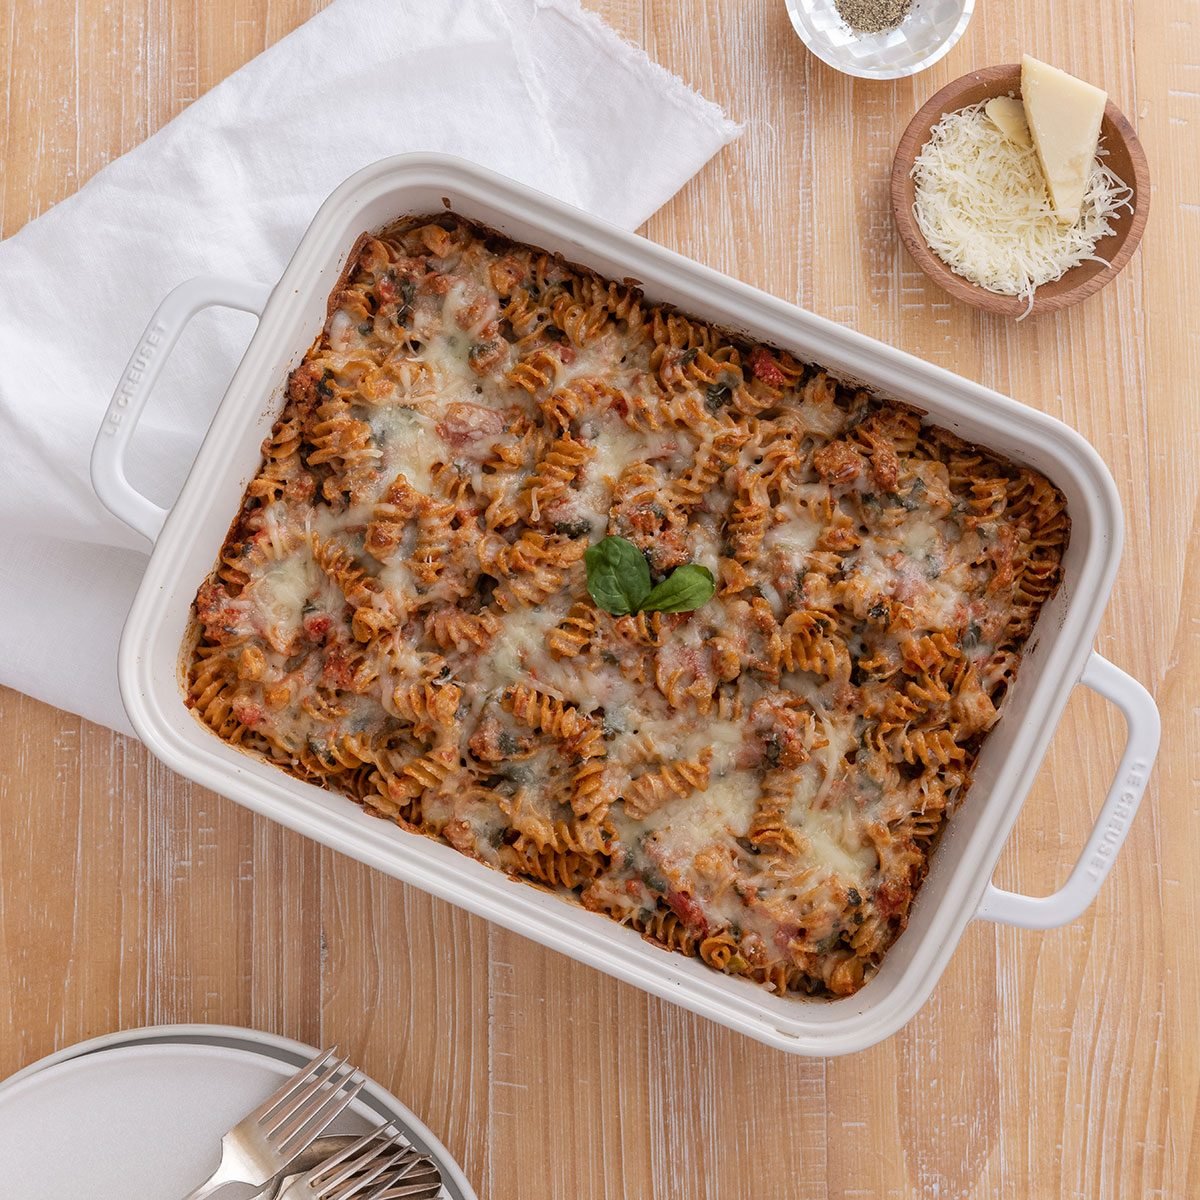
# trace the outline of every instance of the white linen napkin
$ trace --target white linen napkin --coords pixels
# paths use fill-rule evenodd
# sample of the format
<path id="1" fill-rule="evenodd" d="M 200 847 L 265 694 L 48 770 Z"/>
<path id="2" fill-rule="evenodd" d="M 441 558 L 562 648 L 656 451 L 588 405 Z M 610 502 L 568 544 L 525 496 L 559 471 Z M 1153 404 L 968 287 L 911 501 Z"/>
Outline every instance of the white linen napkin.
<path id="1" fill-rule="evenodd" d="M 262 282 L 275 281 L 320 202 L 351 172 L 380 158 L 405 151 L 436 150 L 465 156 L 630 228 L 640 224 L 740 130 L 726 116 L 570 0 L 338 0 L 205 95 L 148 141 L 108 166 L 82 189 L 0 245 L 0 682 L 119 730 L 130 731 L 117 691 L 115 664 L 119 633 L 146 560 L 143 540 L 102 509 L 89 484 L 90 445 L 124 364 L 155 305 L 177 282 L 209 272 Z M 159 503 L 171 503 L 252 328 L 251 319 L 221 310 L 200 315 L 178 347 L 139 425 L 129 453 L 132 481 Z"/>

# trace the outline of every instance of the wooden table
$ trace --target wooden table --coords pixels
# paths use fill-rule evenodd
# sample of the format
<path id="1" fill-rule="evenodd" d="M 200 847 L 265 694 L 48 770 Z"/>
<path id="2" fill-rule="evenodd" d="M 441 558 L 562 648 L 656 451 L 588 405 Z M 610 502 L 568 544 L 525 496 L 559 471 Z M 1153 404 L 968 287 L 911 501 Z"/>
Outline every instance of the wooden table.
<path id="1" fill-rule="evenodd" d="M 916 80 L 868 84 L 835 74 L 804 52 L 778 0 L 592 0 L 617 29 L 747 123 L 746 132 L 647 224 L 649 238 L 1013 395 L 1080 428 L 1113 469 L 1128 513 L 1128 547 L 1098 648 L 1149 685 L 1164 711 L 1164 746 L 1148 799 L 1100 900 L 1073 926 L 1039 935 L 974 923 L 929 1004 L 902 1033 L 869 1053 L 828 1061 L 793 1058 L 734 1035 L 309 843 L 167 772 L 135 743 L 8 691 L 0 702 L 0 1077 L 57 1047 L 117 1028 L 176 1021 L 230 1022 L 342 1047 L 419 1111 L 461 1161 L 483 1197 L 803 1200 L 807 1198 L 1200 1196 L 1200 821 L 1200 523 L 1200 340 L 1194 303 L 1200 281 L 1200 3 L 1122 0 L 1096 5 L 982 1 L 970 31 L 949 57 Z M 978 316 L 928 286 L 897 243 L 886 201 L 891 151 L 908 117 L 933 90 L 974 66 L 1016 60 L 1024 48 L 1103 84 L 1141 129 L 1155 185 L 1150 230 L 1130 269 L 1102 295 L 1068 314 L 1022 325 Z M 321 0 L 0 0 L 0 233 L 11 234 L 318 8 Z M 1083 841 L 1120 749 L 1120 719 L 1102 703 L 1076 694 L 997 873 L 1002 885 L 1043 893 L 1062 881 Z"/>

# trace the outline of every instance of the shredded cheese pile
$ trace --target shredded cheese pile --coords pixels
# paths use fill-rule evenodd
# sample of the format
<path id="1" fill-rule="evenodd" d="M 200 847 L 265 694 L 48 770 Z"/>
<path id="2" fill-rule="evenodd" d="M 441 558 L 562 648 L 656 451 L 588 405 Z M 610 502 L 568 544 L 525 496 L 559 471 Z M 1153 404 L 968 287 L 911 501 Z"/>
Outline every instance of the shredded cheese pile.
<path id="1" fill-rule="evenodd" d="M 1035 288 L 1061 278 L 1067 271 L 1085 261 L 1107 262 L 1093 254 L 1098 241 L 1115 230 L 1110 220 L 1122 206 L 1131 208 L 1132 189 L 1102 162 L 1103 149 L 1094 160 L 1079 220 L 1071 226 L 1060 223 L 1049 199 L 1036 151 L 1005 137 L 985 112 L 982 102 L 945 115 L 932 132 L 911 170 L 915 185 L 914 215 L 927 244 L 955 273 L 992 292 L 1025 298 L 1028 303 L 1022 318 L 1032 310 Z"/>

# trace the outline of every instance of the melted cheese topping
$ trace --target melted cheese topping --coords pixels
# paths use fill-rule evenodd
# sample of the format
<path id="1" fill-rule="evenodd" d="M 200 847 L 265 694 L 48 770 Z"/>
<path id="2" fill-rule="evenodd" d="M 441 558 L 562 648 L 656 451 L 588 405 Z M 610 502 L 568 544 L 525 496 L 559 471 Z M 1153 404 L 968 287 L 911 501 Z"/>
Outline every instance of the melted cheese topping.
<path id="1" fill-rule="evenodd" d="M 1053 587 L 1067 528 L 1060 497 L 1044 479 L 921 424 L 916 411 L 871 399 L 772 349 L 749 346 L 528 248 L 506 244 L 447 218 L 398 226 L 370 241 L 321 338 L 291 380 L 288 403 L 215 572 L 196 597 L 200 638 L 189 679 L 189 702 L 220 735 L 496 867 L 556 888 L 668 945 L 781 990 L 852 992 L 902 928 L 937 825 L 966 789 L 972 764 L 1041 602 Z M 641 549 L 656 581 L 689 560 L 710 567 L 719 593 L 697 612 L 616 617 L 597 609 L 588 595 L 583 550 L 609 533 Z"/>
<path id="2" fill-rule="evenodd" d="M 372 410 L 368 420 L 374 440 L 382 449 L 381 465 L 382 478 L 390 479 L 402 473 L 414 487 L 426 492 L 432 489 L 431 468 L 446 446 L 436 429 L 436 422 L 432 416 L 401 405 L 387 405 Z"/>

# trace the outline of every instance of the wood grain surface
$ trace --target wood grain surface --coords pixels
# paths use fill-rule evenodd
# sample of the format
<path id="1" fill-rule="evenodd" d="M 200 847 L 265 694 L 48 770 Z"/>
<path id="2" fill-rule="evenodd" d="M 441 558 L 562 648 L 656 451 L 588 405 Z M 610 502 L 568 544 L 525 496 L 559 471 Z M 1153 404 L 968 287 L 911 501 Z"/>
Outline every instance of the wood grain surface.
<path id="1" fill-rule="evenodd" d="M 859 1056 L 821 1061 L 787 1057 L 678 1010 L 288 833 L 169 773 L 135 743 L 12 693 L 0 693 L 0 1076 L 77 1039 L 149 1022 L 230 1022 L 343 1047 L 429 1121 L 486 1199 L 770 1200 L 995 1197 L 1195 1197 L 1200 1194 L 1200 786 L 1200 395 L 1196 299 L 1200 283 L 1200 5 L 1194 0 L 1114 0 L 1101 4 L 982 0 L 964 40 L 926 75 L 889 84 L 851 80 L 813 60 L 793 35 L 781 0 L 589 0 L 625 35 L 748 124 L 746 132 L 647 224 L 651 239 L 1063 417 L 1092 441 L 1114 472 L 1128 515 L 1127 551 L 1097 647 L 1150 686 L 1164 711 L 1164 745 L 1148 798 L 1099 901 L 1074 925 L 1040 934 L 973 923 L 930 1003 L 899 1036 Z M 941 85 L 976 66 L 1014 61 L 1024 50 L 1102 83 L 1137 126 L 1151 164 L 1154 212 L 1139 254 L 1109 289 L 1070 311 L 1020 325 L 976 312 L 939 293 L 906 256 L 893 230 L 887 178 L 896 141 L 913 112 Z M 317 0 L 0 0 L 0 233 L 11 234 L 321 6 Z M 1100 701 L 1077 693 L 997 871 L 1002 886 L 1044 893 L 1066 878 L 1120 753 L 1120 718 Z"/>

